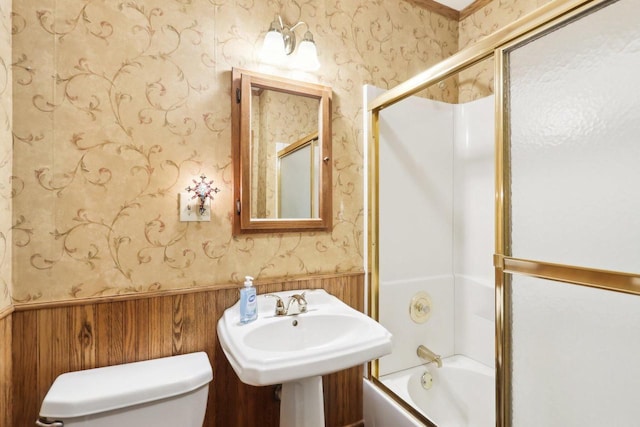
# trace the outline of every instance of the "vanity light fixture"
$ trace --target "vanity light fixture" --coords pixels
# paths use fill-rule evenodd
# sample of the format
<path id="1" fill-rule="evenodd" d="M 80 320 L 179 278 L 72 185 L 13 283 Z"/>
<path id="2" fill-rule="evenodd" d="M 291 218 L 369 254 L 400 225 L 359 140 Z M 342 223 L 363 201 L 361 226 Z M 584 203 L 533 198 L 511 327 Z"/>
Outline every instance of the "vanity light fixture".
<path id="1" fill-rule="evenodd" d="M 206 199 L 209 198 L 213 200 L 213 194 L 217 193 L 221 190 L 218 187 L 212 188 L 213 180 L 206 182 L 206 177 L 204 174 L 200 176 L 201 181 L 199 182 L 194 179 L 192 180 L 195 185 L 194 187 L 189 186 L 186 188 L 187 192 L 195 192 L 191 199 L 199 198 L 199 211 L 202 216 L 206 212 L 205 203 Z"/>
<path id="2" fill-rule="evenodd" d="M 297 53 L 292 64 L 297 68 L 307 71 L 313 71 L 319 69 L 320 65 L 317 54 L 317 50 L 312 33 L 308 30 L 309 26 L 305 22 L 301 21 L 290 27 L 284 24 L 280 15 L 276 15 L 265 37 L 261 53 L 261 59 L 265 62 L 281 66 L 288 56 L 293 54 L 296 46 L 296 37 L 294 31 L 298 26 L 304 24 L 307 28 L 299 45 Z"/>

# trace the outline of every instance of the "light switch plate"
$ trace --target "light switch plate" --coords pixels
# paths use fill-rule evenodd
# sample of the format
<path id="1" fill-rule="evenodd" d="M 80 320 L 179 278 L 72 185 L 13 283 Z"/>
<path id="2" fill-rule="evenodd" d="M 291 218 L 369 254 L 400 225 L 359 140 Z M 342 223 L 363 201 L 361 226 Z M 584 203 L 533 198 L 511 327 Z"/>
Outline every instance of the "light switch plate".
<path id="1" fill-rule="evenodd" d="M 199 199 L 197 198 L 193 199 L 191 194 L 187 193 L 179 193 L 179 208 L 180 220 L 181 222 L 202 221 L 211 221 L 210 199 L 207 198 L 204 205 L 205 210 L 203 214 L 200 214 L 199 207 Z"/>

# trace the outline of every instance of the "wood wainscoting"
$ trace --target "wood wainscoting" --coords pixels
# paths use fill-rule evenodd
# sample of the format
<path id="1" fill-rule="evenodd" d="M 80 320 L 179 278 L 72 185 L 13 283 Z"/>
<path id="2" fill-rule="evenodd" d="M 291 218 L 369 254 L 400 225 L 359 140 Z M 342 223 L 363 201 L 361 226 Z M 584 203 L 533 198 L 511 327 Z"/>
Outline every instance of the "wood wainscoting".
<path id="1" fill-rule="evenodd" d="M 279 426 L 279 403 L 274 396 L 274 386 L 252 387 L 240 382 L 225 357 L 217 339 L 216 324 L 223 311 L 238 301 L 238 287 L 227 287 L 137 298 L 33 308 L 28 306 L 17 307 L 8 322 L 13 329 L 12 390 L 12 426 L 31 426 L 36 420 L 41 402 L 54 379 L 60 374 L 66 372 L 205 350 L 213 368 L 214 378 L 210 386 L 208 403 L 204 426 L 229 427 Z M 325 400 L 326 425 L 330 427 L 357 425 L 362 421 L 362 386 L 363 368 L 360 366 L 325 376 L 323 380 Z M 360 311 L 364 309 L 364 274 L 359 273 L 281 280 L 257 285 L 259 294 L 284 290 L 322 288 Z"/>
<path id="2" fill-rule="evenodd" d="M 11 386 L 12 382 L 12 314 L 10 310 L 0 312 L 0 426 L 11 426 L 12 408 L 12 390 Z"/>

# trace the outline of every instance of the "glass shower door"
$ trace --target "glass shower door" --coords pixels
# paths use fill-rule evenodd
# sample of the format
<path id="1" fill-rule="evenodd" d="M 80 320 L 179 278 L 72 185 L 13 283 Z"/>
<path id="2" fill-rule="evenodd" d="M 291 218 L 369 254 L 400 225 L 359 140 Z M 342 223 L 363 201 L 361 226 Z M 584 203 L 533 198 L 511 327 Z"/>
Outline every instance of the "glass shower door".
<path id="1" fill-rule="evenodd" d="M 505 425 L 559 427 L 581 426 L 637 426 L 640 410 L 636 397 L 640 384 L 640 164 L 640 28 L 637 17 L 640 10 L 637 0 L 593 2 L 591 9 L 576 11 L 570 21 L 544 29 L 497 52 L 502 65 L 505 114 L 502 217 L 504 234 L 500 240 L 496 264 L 505 315 L 503 361 L 505 365 Z"/>

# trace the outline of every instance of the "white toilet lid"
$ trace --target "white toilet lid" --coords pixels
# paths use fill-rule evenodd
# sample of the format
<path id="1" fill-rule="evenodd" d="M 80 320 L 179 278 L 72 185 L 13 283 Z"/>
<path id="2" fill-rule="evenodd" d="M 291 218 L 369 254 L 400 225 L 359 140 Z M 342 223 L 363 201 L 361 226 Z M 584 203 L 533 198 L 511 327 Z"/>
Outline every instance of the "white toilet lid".
<path id="1" fill-rule="evenodd" d="M 40 412 L 40 417 L 63 419 L 89 415 L 126 407 L 170 397 L 189 392 L 209 383 L 212 379 L 212 371 L 207 354 L 202 352 L 183 355 L 67 373 L 60 375 L 54 382 L 43 401 Z"/>

